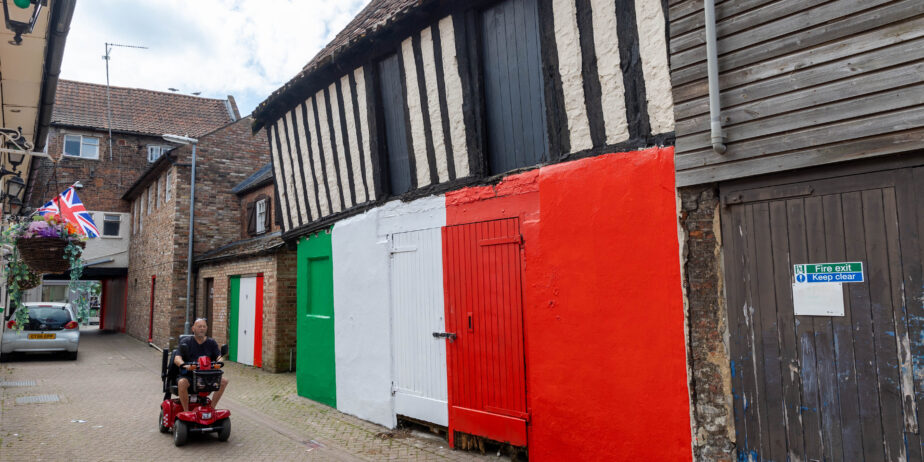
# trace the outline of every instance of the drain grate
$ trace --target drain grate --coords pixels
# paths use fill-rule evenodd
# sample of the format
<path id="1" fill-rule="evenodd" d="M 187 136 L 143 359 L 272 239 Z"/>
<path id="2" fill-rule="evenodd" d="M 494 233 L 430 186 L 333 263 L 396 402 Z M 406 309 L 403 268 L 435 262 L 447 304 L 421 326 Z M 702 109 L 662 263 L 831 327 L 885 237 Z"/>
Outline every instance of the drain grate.
<path id="1" fill-rule="evenodd" d="M 33 380 L 29 380 L 27 381 L 0 381 L 0 388 L 23 387 L 35 386 L 36 382 Z"/>
<path id="2" fill-rule="evenodd" d="M 59 397 L 55 394 L 50 394 L 46 395 L 41 395 L 31 396 L 19 397 L 15 400 L 17 404 L 25 404 L 44 403 L 48 403 L 59 402 Z"/>

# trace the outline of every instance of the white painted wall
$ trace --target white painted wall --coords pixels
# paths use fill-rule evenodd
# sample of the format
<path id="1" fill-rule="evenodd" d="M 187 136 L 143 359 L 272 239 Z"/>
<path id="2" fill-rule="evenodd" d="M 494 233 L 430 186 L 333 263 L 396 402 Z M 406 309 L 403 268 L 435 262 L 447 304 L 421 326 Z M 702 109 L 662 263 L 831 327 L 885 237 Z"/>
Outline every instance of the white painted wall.
<path id="1" fill-rule="evenodd" d="M 445 201 L 443 196 L 423 198 L 409 203 L 393 201 L 369 212 L 340 221 L 334 227 L 332 237 L 335 319 L 335 343 L 337 410 L 392 428 L 396 425 L 391 388 L 393 364 L 390 313 L 389 247 L 388 236 L 393 233 L 442 227 L 446 224 Z"/>
<path id="2" fill-rule="evenodd" d="M 91 211 L 93 220 L 102 235 L 104 224 L 104 215 L 119 215 L 121 219 L 119 237 L 102 236 L 88 240 L 82 256 L 83 262 L 91 262 L 95 260 L 113 258 L 112 262 L 97 264 L 92 266 L 99 268 L 128 268 L 128 254 L 132 217 L 130 213 L 107 212 L 101 211 Z"/>
<path id="3" fill-rule="evenodd" d="M 391 396 L 391 344 L 389 324 L 388 287 L 388 244 L 376 236 L 376 214 L 375 210 L 342 221 L 335 225 L 332 236 L 334 295 L 334 314 L 337 409 L 341 411 L 392 428 L 396 425 Z"/>

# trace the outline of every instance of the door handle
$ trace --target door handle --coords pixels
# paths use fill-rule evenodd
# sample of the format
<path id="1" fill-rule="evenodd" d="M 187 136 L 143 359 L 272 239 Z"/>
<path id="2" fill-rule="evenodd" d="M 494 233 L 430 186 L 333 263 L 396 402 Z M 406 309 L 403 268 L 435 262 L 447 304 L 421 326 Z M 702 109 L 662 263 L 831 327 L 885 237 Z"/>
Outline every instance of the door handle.
<path id="1" fill-rule="evenodd" d="M 433 332 L 432 335 L 436 338 L 445 338 L 449 339 L 449 342 L 452 343 L 456 337 L 456 333 L 437 332 Z"/>

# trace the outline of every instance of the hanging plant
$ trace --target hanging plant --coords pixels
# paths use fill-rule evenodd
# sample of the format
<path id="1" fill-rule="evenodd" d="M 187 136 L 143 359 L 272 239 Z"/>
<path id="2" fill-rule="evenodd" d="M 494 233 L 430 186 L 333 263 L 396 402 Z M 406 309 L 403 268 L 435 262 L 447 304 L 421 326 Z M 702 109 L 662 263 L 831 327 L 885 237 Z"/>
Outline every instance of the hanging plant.
<path id="1" fill-rule="evenodd" d="M 14 235 L 16 246 L 19 250 L 21 257 L 34 272 L 41 273 L 63 273 L 72 267 L 74 254 L 78 261 L 84 245 L 86 237 L 81 234 L 76 226 L 57 215 L 49 215 L 45 217 L 36 216 L 29 222 L 24 223 L 17 227 Z"/>

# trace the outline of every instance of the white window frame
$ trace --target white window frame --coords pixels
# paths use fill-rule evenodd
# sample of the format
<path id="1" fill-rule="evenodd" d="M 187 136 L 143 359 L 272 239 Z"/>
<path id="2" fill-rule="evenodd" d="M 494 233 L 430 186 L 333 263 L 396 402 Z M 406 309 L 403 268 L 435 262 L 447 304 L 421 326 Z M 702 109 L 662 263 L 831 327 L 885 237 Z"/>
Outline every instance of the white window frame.
<path id="1" fill-rule="evenodd" d="M 122 228 L 121 224 L 122 220 L 121 214 L 113 213 L 102 213 L 103 217 L 102 222 L 101 237 L 108 238 L 116 238 L 120 237 Z M 109 234 L 105 234 L 106 224 L 108 222 L 118 222 L 118 231 L 116 235 Z"/>
<path id="2" fill-rule="evenodd" d="M 255 210 L 255 218 L 256 222 L 255 231 L 256 234 L 261 234 L 266 232 L 265 224 L 267 209 L 266 211 L 267 199 L 262 199 L 256 202 L 254 212 Z"/>
<path id="3" fill-rule="evenodd" d="M 98 137 L 73 134 L 64 134 L 62 145 L 62 155 L 69 157 L 87 159 L 99 159 L 100 143 L 100 138 Z M 66 149 L 68 138 L 79 138 L 80 151 L 79 155 L 67 154 Z M 88 152 L 90 146 L 95 147 L 95 153 L 92 154 Z"/>
<path id="4" fill-rule="evenodd" d="M 170 201 L 171 197 L 171 180 L 172 172 L 168 170 L 166 173 L 165 178 L 165 203 Z"/>
<path id="5" fill-rule="evenodd" d="M 152 163 L 158 160 L 158 159 L 172 148 L 171 146 L 157 145 L 147 145 L 148 158 L 148 162 Z"/>

